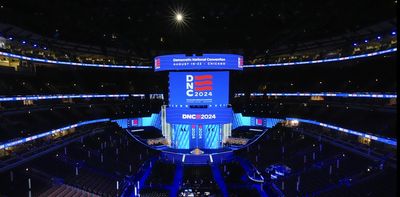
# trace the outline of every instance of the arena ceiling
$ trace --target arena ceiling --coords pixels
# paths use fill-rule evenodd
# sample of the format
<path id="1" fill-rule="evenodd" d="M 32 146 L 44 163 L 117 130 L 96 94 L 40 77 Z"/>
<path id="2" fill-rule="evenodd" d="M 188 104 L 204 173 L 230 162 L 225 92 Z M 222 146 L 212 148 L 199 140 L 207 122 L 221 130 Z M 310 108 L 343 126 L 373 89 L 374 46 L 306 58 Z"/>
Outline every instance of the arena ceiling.
<path id="1" fill-rule="evenodd" d="M 153 56 L 161 51 L 176 52 L 212 51 L 225 52 L 253 52 L 258 53 L 283 44 L 301 42 L 333 36 L 356 31 L 366 26 L 396 18 L 397 0 L 384 0 L 380 1 L 372 0 L 327 0 L 323 1 L 299 0 L 261 0 L 241 1 L 223 0 L 219 1 L 211 0 L 105 0 L 1 0 L 0 22 L 14 25 L 41 35 L 70 42 L 128 49 L 143 57 Z M 177 21 L 177 14 L 181 15 Z"/>

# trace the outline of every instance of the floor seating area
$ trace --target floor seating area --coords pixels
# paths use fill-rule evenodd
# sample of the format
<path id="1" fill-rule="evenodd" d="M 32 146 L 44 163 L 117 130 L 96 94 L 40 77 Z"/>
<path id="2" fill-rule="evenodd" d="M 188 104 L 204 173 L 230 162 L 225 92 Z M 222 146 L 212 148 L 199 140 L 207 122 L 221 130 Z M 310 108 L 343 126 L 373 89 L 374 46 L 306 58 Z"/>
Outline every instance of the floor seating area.
<path id="1" fill-rule="evenodd" d="M 333 145 L 294 131 L 290 128 L 279 125 L 269 130 L 259 141 L 245 149 L 237 151 L 237 154 L 250 160 L 268 180 L 272 181 L 283 193 L 289 196 L 328 195 L 336 190 L 344 190 L 348 189 L 350 193 L 353 192 L 353 188 L 343 187 L 343 185 L 356 185 L 376 176 L 381 176 L 393 168 L 383 165 L 381 166 L 382 162 L 363 157 L 348 150 Z M 264 171 L 269 165 L 281 163 L 291 168 L 291 173 L 282 177 L 280 176 L 276 179 L 270 179 L 271 175 Z M 377 192 L 372 188 L 368 188 L 361 193 L 372 193 Z M 392 192 L 394 190 L 389 188 Z"/>
<path id="2" fill-rule="evenodd" d="M 66 184 L 69 188 L 64 188 L 62 195 L 67 194 L 67 189 L 76 188 L 100 196 L 116 196 L 121 193 L 123 182 L 125 176 L 134 175 L 143 167 L 143 163 L 150 158 L 156 156 L 159 152 L 148 148 L 126 136 L 124 132 L 111 125 L 106 131 L 81 139 L 53 152 L 35 159 L 19 167 L 0 174 L 2 183 L 7 189 L 4 194 L 26 194 L 30 190 L 34 196 L 43 194 L 56 185 Z M 31 189 L 28 188 L 28 179 L 31 178 Z M 14 177 L 12 183 L 10 180 L 10 172 Z M 60 195 L 58 191 L 54 195 Z M 73 194 L 72 190 L 68 195 Z M 119 187 L 117 190 L 117 183 Z"/>

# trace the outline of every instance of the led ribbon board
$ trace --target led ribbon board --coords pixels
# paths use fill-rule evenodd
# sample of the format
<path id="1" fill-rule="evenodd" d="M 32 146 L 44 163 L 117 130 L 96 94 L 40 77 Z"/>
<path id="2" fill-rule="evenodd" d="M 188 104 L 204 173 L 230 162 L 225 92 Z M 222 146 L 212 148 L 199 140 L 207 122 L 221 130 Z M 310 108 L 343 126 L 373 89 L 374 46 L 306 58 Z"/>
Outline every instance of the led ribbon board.
<path id="1" fill-rule="evenodd" d="M 52 60 L 45 59 L 30 57 L 5 52 L 1 52 L 0 50 L 0 55 L 12 58 L 15 58 L 30 61 L 45 63 L 52 64 L 56 64 L 74 66 L 92 67 L 111 68 L 115 68 L 134 69 L 151 69 L 151 66 L 143 66 L 139 65 L 135 66 L 131 65 L 122 65 L 102 64 L 83 63 L 79 62 L 71 62 Z"/>
<path id="2" fill-rule="evenodd" d="M 78 95 L 36 95 L 25 96 L 9 97 L 0 97 L 0 102 L 18 101 L 33 100 L 43 100 L 62 99 L 75 99 L 80 98 L 84 99 L 93 98 L 123 98 L 131 96 L 134 97 L 143 97 L 146 95 L 142 94 L 130 94 L 132 95 L 126 94 L 107 94 L 109 95 L 103 94 L 98 94 L 94 95 L 90 94 L 80 94 Z"/>
<path id="3" fill-rule="evenodd" d="M 231 54 L 204 54 L 200 56 L 187 56 L 184 54 L 176 54 L 172 55 L 157 56 L 154 60 L 154 67 L 155 71 L 167 71 L 188 70 L 243 70 L 243 57 L 239 55 Z"/>
<path id="4" fill-rule="evenodd" d="M 207 105 L 210 107 L 226 107 L 228 103 L 229 95 L 229 75 L 228 71 L 223 71 L 219 72 L 173 72 L 169 73 L 169 103 L 171 107 L 189 107 L 189 105 Z"/>
<path id="5" fill-rule="evenodd" d="M 367 133 L 344 128 L 316 121 L 303 119 L 295 118 L 286 118 L 286 120 L 293 121 L 297 121 L 311 124 L 336 130 L 340 132 L 342 132 L 354 135 L 359 136 L 384 143 L 387 144 L 394 146 L 397 146 L 397 140 L 395 139 L 390 138 L 386 137 L 381 137 L 375 136 L 371 134 L 367 134 Z"/>
<path id="6" fill-rule="evenodd" d="M 233 113 L 231 108 L 194 108 L 189 110 L 186 108 L 166 108 L 167 117 L 166 115 L 166 121 L 171 124 L 197 124 L 195 125 L 202 124 L 224 124 L 232 122 Z"/>
<path id="7" fill-rule="evenodd" d="M 277 63 L 265 64 L 247 65 L 243 65 L 243 60 L 242 56 L 230 54 L 204 54 L 202 57 L 206 55 L 230 56 L 238 56 L 238 69 L 234 66 L 229 66 L 230 64 L 226 67 L 221 65 L 218 67 L 214 65 L 216 67 L 208 68 L 213 65 L 203 66 L 199 67 L 193 68 L 195 66 L 190 66 L 191 68 L 186 67 L 181 65 L 177 66 L 173 66 L 171 62 L 171 57 L 176 56 L 187 57 L 183 54 L 173 55 L 159 56 L 155 58 L 155 71 L 176 70 L 197 70 L 201 69 L 220 70 L 241 70 L 244 68 L 242 67 L 249 68 L 264 67 L 283 66 L 302 65 L 332 62 L 344 61 L 348 60 L 364 58 L 396 52 L 398 48 L 394 48 L 370 53 L 329 59 L 323 59 L 307 61 L 289 62 Z M 76 62 L 70 62 L 51 60 L 31 57 L 10 53 L 0 51 L 0 55 L 2 56 L 30 61 L 46 63 L 50 64 L 54 64 L 76 66 L 92 67 L 111 68 L 134 69 L 151 69 L 151 66 L 137 65 L 138 66 L 130 65 L 120 65 L 100 64 L 96 64 Z M 225 60 L 225 62 L 233 62 L 233 58 L 229 57 L 230 61 Z M 161 60 L 162 60 L 164 65 L 161 65 Z M 219 62 L 214 61 L 213 64 Z M 221 60 L 219 63 L 224 63 Z M 169 67 L 170 69 L 166 68 Z M 170 66 L 167 65 L 170 64 Z"/>
<path id="8" fill-rule="evenodd" d="M 3 144 L 0 144 L 0 150 L 6 148 L 14 146 L 28 142 L 34 140 L 46 137 L 46 136 L 50 136 L 50 135 L 65 131 L 66 130 L 74 128 L 85 125 L 103 122 L 107 122 L 111 119 L 105 118 L 103 119 L 99 119 L 87 121 L 82 122 L 71 125 L 57 129 L 56 129 L 42 133 L 28 137 L 19 139 L 11 140 Z"/>
<path id="9" fill-rule="evenodd" d="M 396 52 L 398 48 L 391 48 L 393 49 L 389 49 L 370 53 L 357 55 L 343 57 L 337 58 L 324 59 L 316 60 L 305 61 L 287 62 L 279 63 L 263 64 L 249 65 L 245 65 L 242 67 L 249 68 L 265 67 L 284 66 L 302 65 L 313 64 L 323 63 L 334 62 L 343 61 L 355 59 L 365 58 L 380 55 Z"/>
<path id="10" fill-rule="evenodd" d="M 364 93 L 264 93 L 251 93 L 250 96 L 285 96 L 290 97 L 288 96 L 301 97 L 315 96 L 332 97 L 341 97 L 345 98 L 349 97 L 358 98 L 397 98 L 397 96 L 396 94 L 392 94 Z"/>

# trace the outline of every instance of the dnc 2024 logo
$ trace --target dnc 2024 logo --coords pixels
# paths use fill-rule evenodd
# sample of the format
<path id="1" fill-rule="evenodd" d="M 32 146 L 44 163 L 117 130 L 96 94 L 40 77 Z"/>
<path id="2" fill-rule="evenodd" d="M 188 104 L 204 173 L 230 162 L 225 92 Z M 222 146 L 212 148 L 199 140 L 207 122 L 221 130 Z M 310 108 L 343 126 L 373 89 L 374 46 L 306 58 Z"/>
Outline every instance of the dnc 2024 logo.
<path id="1" fill-rule="evenodd" d="M 213 75 L 207 74 L 203 74 L 205 75 L 186 75 L 186 95 L 189 97 L 203 97 L 212 96 L 213 84 Z"/>

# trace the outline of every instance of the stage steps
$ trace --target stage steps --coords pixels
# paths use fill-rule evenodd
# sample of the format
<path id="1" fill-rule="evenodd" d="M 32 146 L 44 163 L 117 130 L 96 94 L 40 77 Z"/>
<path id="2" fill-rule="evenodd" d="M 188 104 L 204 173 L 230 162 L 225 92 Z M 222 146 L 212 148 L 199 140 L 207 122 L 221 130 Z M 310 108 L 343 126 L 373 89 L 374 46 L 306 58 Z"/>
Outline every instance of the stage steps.
<path id="1" fill-rule="evenodd" d="M 95 197 L 101 197 L 97 195 L 71 186 L 63 184 L 59 185 L 55 185 L 46 191 L 39 195 L 39 197 L 55 197 L 59 196 L 78 197 L 82 197 L 86 196 Z"/>

